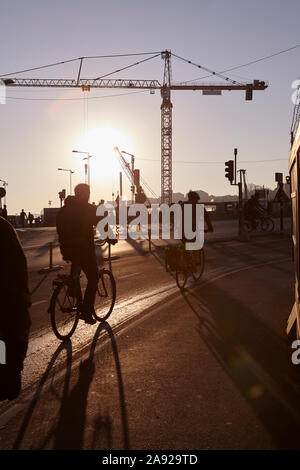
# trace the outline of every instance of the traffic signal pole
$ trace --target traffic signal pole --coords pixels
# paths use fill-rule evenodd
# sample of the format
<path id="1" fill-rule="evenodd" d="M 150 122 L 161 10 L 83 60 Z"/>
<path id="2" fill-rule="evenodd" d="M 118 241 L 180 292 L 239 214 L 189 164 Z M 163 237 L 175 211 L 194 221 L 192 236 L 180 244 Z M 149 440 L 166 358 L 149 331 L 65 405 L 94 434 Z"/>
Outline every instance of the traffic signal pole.
<path id="1" fill-rule="evenodd" d="M 242 182 L 242 170 L 239 170 L 240 178 L 240 180 L 238 184 L 238 217 L 239 227 L 238 229 L 239 237 L 242 237 L 243 235 L 243 225 L 244 221 L 243 212 L 243 201 Z"/>
<path id="2" fill-rule="evenodd" d="M 244 232 L 243 228 L 244 224 L 243 207 L 243 201 L 242 178 L 242 172 L 245 170 L 240 170 L 238 171 L 240 175 L 239 182 L 237 182 L 237 148 L 234 149 L 234 160 L 230 160 L 225 163 L 225 177 L 229 180 L 231 185 L 238 186 L 238 233 L 239 237 L 244 237 Z"/>

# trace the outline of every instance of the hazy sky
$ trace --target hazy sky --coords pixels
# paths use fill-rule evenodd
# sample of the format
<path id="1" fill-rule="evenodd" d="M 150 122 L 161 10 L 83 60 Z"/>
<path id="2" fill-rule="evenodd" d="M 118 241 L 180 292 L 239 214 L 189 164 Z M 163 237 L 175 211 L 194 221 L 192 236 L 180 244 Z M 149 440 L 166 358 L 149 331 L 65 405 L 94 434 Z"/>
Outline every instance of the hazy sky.
<path id="1" fill-rule="evenodd" d="M 300 5 L 297 0 L 209 0 L 172 0 L 83 1 L 71 0 L 38 1 L 34 0 L 8 2 L 0 0 L 1 58 L 0 75 L 55 62 L 82 56 L 120 54 L 169 50 L 176 54 L 217 71 L 240 65 L 300 43 L 299 25 Z M 136 164 L 144 178 L 156 193 L 160 194 L 160 94 L 116 89 L 93 90 L 84 94 L 81 90 L 21 88 L 9 88 L 6 105 L 0 105 L 1 145 L 0 178 L 7 181 L 7 203 L 10 214 L 22 210 L 38 213 L 52 199 L 52 206 L 58 206 L 58 190 L 69 189 L 67 173 L 56 171 L 58 167 L 75 169 L 74 184 L 84 181 L 83 163 L 80 157 L 72 153 L 72 149 L 87 150 L 96 154 L 91 163 L 92 200 L 109 199 L 117 189 L 120 168 L 111 148 L 114 144 L 136 156 Z M 234 147 L 239 148 L 239 159 L 248 161 L 284 158 L 284 160 L 266 163 L 240 163 L 240 168 L 246 168 L 248 182 L 274 187 L 274 171 L 288 172 L 289 134 L 293 107 L 291 83 L 300 76 L 300 48 L 233 72 L 230 77 L 243 81 L 258 79 L 270 81 L 267 91 L 254 92 L 253 101 L 246 102 L 242 91 L 223 92 L 223 96 L 202 96 L 201 92 L 179 91 L 172 93 L 173 111 L 173 191 L 186 192 L 190 189 L 199 189 L 218 195 L 237 192 L 224 177 L 224 164 L 182 164 L 175 161 L 222 162 L 232 157 Z M 82 78 L 95 78 L 135 62 L 143 57 L 88 60 L 83 64 Z M 118 78 L 163 79 L 163 61 L 158 58 L 111 76 Z M 48 78 L 77 78 L 78 62 L 23 74 L 17 77 Z M 207 74 L 173 57 L 172 62 L 173 82 L 195 79 Z M 88 146 L 83 140 L 87 130 L 92 140 Z"/>

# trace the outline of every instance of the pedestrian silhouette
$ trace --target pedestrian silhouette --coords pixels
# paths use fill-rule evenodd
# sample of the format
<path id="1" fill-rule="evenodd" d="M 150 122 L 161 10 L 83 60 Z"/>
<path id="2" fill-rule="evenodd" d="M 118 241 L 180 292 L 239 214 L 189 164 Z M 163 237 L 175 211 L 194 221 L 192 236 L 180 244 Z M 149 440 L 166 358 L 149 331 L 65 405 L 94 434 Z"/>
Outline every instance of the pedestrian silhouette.
<path id="1" fill-rule="evenodd" d="M 23 208 L 20 214 L 20 223 L 23 228 L 24 228 L 25 224 L 26 214 L 24 211 L 24 210 Z"/>
<path id="2" fill-rule="evenodd" d="M 2 214 L 1 214 L 3 218 L 7 220 L 8 216 L 7 211 L 7 207 L 5 204 L 2 210 Z"/>
<path id="3" fill-rule="evenodd" d="M 32 215 L 29 211 L 28 215 L 28 219 L 30 227 L 32 227 L 32 225 L 34 218 L 33 213 Z"/>
<path id="4" fill-rule="evenodd" d="M 29 331 L 31 323 L 29 314 L 30 298 L 28 287 L 28 280 L 26 259 L 16 232 L 10 223 L 2 217 L 0 217 L 0 257 L 1 261 L 0 274 L 0 296 L 1 300 L 0 321 L 0 336 L 1 344 L 5 344 L 5 361 L 0 364 L 0 400 L 10 399 L 11 400 L 16 398 L 20 392 L 21 388 L 21 372 L 23 368 L 23 362 L 27 353 Z"/>

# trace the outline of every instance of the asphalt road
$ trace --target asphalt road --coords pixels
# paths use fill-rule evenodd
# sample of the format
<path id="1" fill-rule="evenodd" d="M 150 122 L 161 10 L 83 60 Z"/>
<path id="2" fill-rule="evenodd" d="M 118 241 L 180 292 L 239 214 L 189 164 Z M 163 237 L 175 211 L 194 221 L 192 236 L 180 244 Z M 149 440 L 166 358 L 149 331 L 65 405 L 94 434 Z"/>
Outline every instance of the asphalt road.
<path id="1" fill-rule="evenodd" d="M 3 403 L 0 408 L 0 448 L 12 448 L 22 420 L 32 407 L 34 391 L 39 390 L 38 383 L 42 381 L 47 402 L 40 400 L 36 415 L 17 443 L 17 448 L 53 448 L 53 440 L 44 438 L 58 419 L 66 366 L 70 373 L 70 385 L 77 383 L 80 361 L 88 355 L 96 335 L 98 349 L 94 349 L 95 364 L 102 369 L 101 379 L 97 373 L 89 384 L 88 431 L 78 448 L 109 448 L 109 441 L 92 444 L 91 429 L 95 430 L 94 399 L 100 386 L 107 413 L 103 414 L 113 421 L 112 448 L 277 448 L 286 447 L 285 433 L 277 430 L 275 418 L 265 419 L 271 411 L 278 412 L 283 426 L 294 425 L 285 409 L 300 407 L 289 397 L 300 390 L 294 372 L 289 373 L 290 363 L 286 348 L 283 352 L 282 343 L 287 344 L 284 332 L 287 318 L 293 303 L 293 270 L 290 239 L 273 235 L 244 242 L 236 240 L 221 241 L 224 237 L 206 244 L 205 249 L 206 263 L 203 278 L 197 287 L 190 286 L 183 296 L 177 289 L 173 276 L 165 271 L 162 249 L 147 253 L 147 242 L 134 244 L 121 241 L 113 251 L 113 270 L 117 285 L 117 302 L 108 324 L 117 349 L 107 348 L 106 332 L 80 322 L 72 338 L 71 349 L 61 346 L 51 330 L 47 310 L 54 273 L 42 276 L 35 271 L 43 265 L 40 255 L 47 257 L 45 248 L 55 237 L 53 229 L 36 232 L 22 232 L 21 236 L 29 264 L 31 289 L 34 293 L 31 314 L 33 323 L 29 349 L 23 372 L 23 392 L 15 403 Z M 121 366 L 123 372 L 122 387 L 126 389 L 127 405 L 130 410 L 130 419 L 112 410 L 125 399 L 120 390 L 120 379 L 116 390 L 115 373 Z M 159 433 L 151 414 L 151 406 L 157 408 L 165 421 L 159 423 Z M 201 426 L 194 414 L 195 399 L 201 402 Z M 179 407 L 185 395 L 185 415 L 179 419 L 174 408 Z M 165 368 L 162 379 L 155 379 L 156 366 L 160 361 Z M 271 410 L 265 398 L 275 395 L 281 397 Z M 170 400 L 165 396 L 169 381 L 175 387 Z M 184 351 L 191 356 L 185 373 Z M 139 394 L 147 381 L 151 398 L 146 393 Z M 148 361 L 154 370 L 143 369 L 143 360 Z M 178 430 L 171 433 L 173 416 Z M 150 419 L 152 425 L 146 430 L 145 420 Z M 259 407 L 251 406 L 251 401 L 259 400 Z M 149 343 L 151 337 L 156 348 L 153 352 Z M 262 388 L 268 392 L 261 402 Z M 198 330 L 196 350 L 193 338 Z M 275 439 L 272 433 L 272 425 L 276 431 Z M 116 350 L 121 351 L 116 362 Z M 62 264 L 58 253 L 56 262 Z M 222 425 L 219 429 L 217 424 L 221 419 Z M 162 340 L 156 345 L 158 336 Z M 103 379 L 107 388 L 103 388 Z"/>

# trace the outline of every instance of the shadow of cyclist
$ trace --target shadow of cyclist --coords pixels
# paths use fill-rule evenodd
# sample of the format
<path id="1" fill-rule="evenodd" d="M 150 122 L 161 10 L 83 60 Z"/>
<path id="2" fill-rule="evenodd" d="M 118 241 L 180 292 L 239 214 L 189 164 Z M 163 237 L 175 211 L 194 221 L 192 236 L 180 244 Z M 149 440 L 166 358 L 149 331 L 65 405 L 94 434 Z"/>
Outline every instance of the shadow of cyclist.
<path id="1" fill-rule="evenodd" d="M 124 449 L 130 449 L 127 414 L 125 400 L 124 386 L 122 376 L 116 341 L 112 329 L 108 323 L 104 322 L 99 325 L 93 339 L 88 358 L 81 362 L 79 370 L 79 375 L 76 383 L 68 395 L 64 397 L 60 412 L 60 418 L 55 433 L 54 449 L 59 450 L 65 449 L 72 450 L 81 450 L 84 446 L 84 433 L 86 426 L 86 414 L 89 388 L 94 376 L 95 370 L 94 358 L 100 335 L 102 345 L 105 340 L 105 336 L 101 333 L 107 333 L 111 344 L 116 368 L 119 394 L 119 400 L 122 425 Z M 111 433 L 112 425 L 110 416 L 103 413 L 98 412 L 94 420 L 93 427 L 93 433 L 90 444 L 91 448 L 95 448 L 100 436 L 106 442 L 107 448 L 111 448 L 112 442 Z M 101 399 L 99 399 L 99 406 L 101 403 Z"/>
<path id="2" fill-rule="evenodd" d="M 24 418 L 19 431 L 17 437 L 13 446 L 13 450 L 19 449 L 23 440 L 32 417 L 38 401 L 41 396 L 43 389 L 53 367 L 60 354 L 65 350 L 67 358 L 66 359 L 66 369 L 64 386 L 63 393 L 63 401 L 68 395 L 68 391 L 71 374 L 72 354 L 72 345 L 70 340 L 61 343 L 53 355 L 44 373 L 34 394 L 30 404 Z"/>

